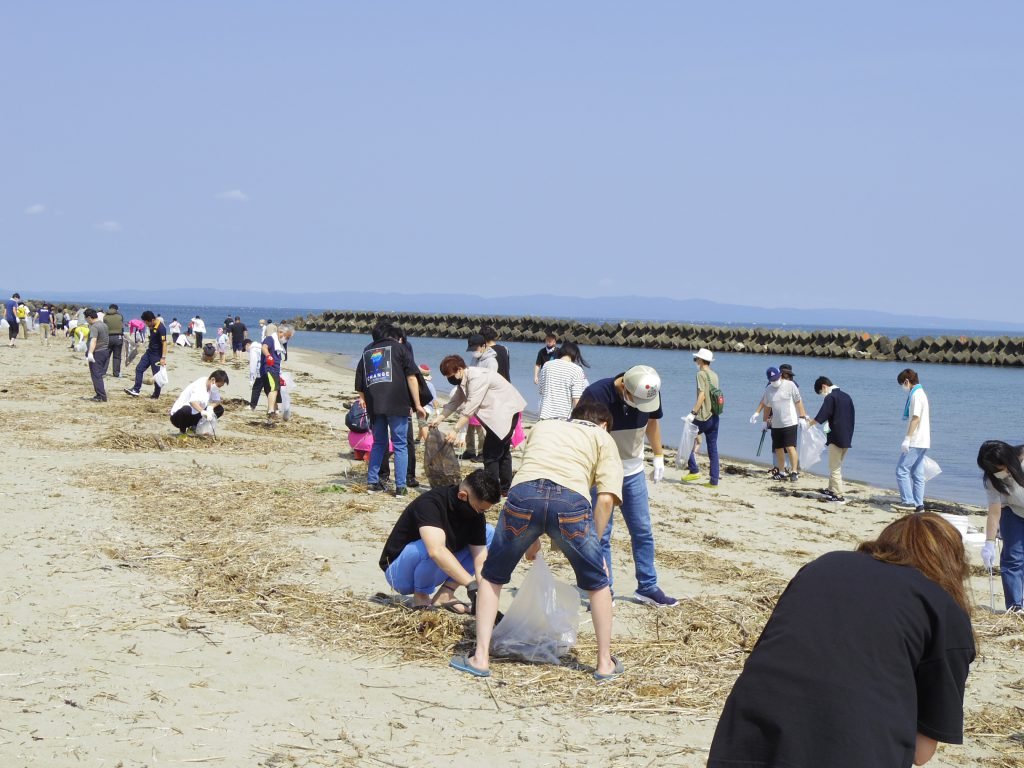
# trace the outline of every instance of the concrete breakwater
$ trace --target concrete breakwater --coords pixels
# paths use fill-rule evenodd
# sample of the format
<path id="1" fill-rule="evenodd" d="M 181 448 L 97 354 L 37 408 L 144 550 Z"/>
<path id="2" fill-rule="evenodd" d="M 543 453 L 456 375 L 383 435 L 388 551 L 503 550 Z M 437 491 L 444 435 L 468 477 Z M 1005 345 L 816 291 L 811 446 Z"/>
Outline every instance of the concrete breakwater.
<path id="1" fill-rule="evenodd" d="M 1024 337 L 986 337 L 948 336 L 912 338 L 904 336 L 895 339 L 879 334 L 842 330 L 808 331 L 655 322 L 583 323 L 568 319 L 504 316 L 493 317 L 453 314 L 404 314 L 357 311 L 328 311 L 295 318 L 293 322 L 297 330 L 368 334 L 379 319 L 389 319 L 399 324 L 410 337 L 465 338 L 485 324 L 493 326 L 502 340 L 543 343 L 545 332 L 552 330 L 562 339 L 572 340 L 581 345 L 631 347 L 676 350 L 695 350 L 703 346 L 718 351 L 742 353 L 936 363 L 947 363 L 998 366 L 1024 366 Z"/>

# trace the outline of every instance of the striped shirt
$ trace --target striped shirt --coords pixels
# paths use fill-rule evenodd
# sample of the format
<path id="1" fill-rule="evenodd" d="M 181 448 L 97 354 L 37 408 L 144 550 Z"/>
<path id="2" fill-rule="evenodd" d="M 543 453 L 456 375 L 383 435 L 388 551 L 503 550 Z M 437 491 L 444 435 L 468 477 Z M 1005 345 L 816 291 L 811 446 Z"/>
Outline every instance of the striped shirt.
<path id="1" fill-rule="evenodd" d="M 582 368 L 569 360 L 555 359 L 543 364 L 538 378 L 541 401 L 539 419 L 568 419 L 572 413 L 573 402 L 581 397 L 588 384 Z"/>

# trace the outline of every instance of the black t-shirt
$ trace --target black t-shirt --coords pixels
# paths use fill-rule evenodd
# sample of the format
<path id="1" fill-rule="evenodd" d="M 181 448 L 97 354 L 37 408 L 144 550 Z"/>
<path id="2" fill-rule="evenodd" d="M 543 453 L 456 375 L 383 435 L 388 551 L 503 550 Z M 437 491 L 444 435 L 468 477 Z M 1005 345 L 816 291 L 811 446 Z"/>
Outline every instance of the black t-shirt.
<path id="1" fill-rule="evenodd" d="M 418 370 L 412 357 L 405 346 L 393 339 L 383 339 L 366 346 L 356 367 L 355 389 L 365 395 L 369 416 L 408 416 L 412 403 L 406 376 L 415 376 Z"/>
<path id="2" fill-rule="evenodd" d="M 234 322 L 230 327 L 230 331 L 233 344 L 238 345 L 243 343 L 247 329 L 247 327 L 244 323 L 240 322 Z"/>
<path id="3" fill-rule="evenodd" d="M 511 382 L 510 375 L 510 357 L 507 348 L 500 344 L 496 344 L 492 347 L 496 355 L 498 367 L 498 373 L 509 382 Z"/>
<path id="4" fill-rule="evenodd" d="M 969 618 L 948 593 L 915 568 L 884 563 L 860 552 L 831 552 L 806 565 L 788 585 L 727 700 L 710 749 L 708 768 L 828 768 L 911 767 L 917 731 L 941 742 L 962 744 L 964 685 L 975 651 Z"/>
<path id="5" fill-rule="evenodd" d="M 545 363 L 558 357 L 558 347 L 557 345 L 549 351 L 547 346 L 541 348 L 538 353 L 536 359 L 536 365 L 542 367 Z"/>
<path id="6" fill-rule="evenodd" d="M 430 526 L 440 528 L 445 532 L 447 548 L 455 553 L 471 545 L 486 546 L 486 517 L 472 508 L 471 504 L 458 499 L 458 485 L 451 485 L 432 490 L 422 495 L 409 504 L 400 516 L 386 542 L 379 563 L 381 569 L 386 570 L 408 544 L 421 539 L 420 526 Z"/>

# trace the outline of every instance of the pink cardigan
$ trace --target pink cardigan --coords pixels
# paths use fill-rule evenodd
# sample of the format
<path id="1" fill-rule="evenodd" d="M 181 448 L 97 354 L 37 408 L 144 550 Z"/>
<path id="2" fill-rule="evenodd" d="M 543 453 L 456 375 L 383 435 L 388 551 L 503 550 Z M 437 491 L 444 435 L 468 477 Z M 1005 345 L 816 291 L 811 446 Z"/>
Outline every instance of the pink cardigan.
<path id="1" fill-rule="evenodd" d="M 503 437 L 511 431 L 513 417 L 525 409 L 527 402 L 513 386 L 495 371 L 477 367 L 465 368 L 463 378 L 459 386 L 454 390 L 448 403 L 444 406 L 443 413 L 444 419 L 454 412 L 466 417 L 476 416 L 484 425 L 498 436 Z"/>

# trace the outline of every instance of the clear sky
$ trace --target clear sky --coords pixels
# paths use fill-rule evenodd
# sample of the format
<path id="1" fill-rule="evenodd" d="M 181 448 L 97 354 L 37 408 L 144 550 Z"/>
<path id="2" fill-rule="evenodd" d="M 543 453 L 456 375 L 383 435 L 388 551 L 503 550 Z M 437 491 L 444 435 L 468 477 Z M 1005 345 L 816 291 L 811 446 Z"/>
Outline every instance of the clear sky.
<path id="1" fill-rule="evenodd" d="M 642 294 L 767 306 L 836 307 L 1019 321 L 1024 233 L 1024 2 L 657 2 L 331 2 L 33 0 L 0 6 L 0 286 L 7 290 L 211 286 L 296 292 L 352 289 L 504 295 L 541 292 L 580 296 Z"/>

